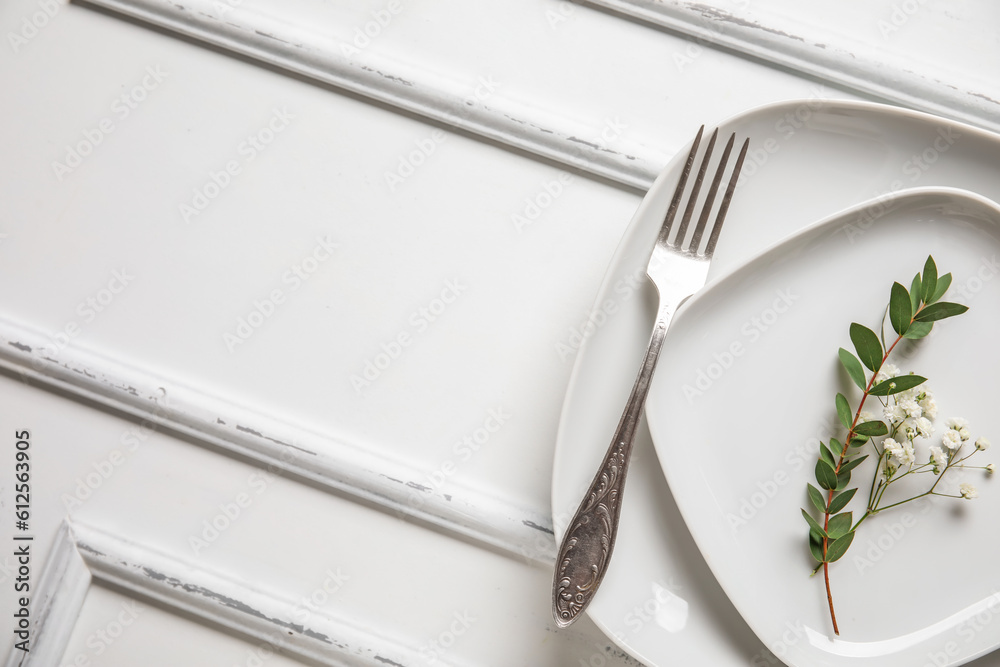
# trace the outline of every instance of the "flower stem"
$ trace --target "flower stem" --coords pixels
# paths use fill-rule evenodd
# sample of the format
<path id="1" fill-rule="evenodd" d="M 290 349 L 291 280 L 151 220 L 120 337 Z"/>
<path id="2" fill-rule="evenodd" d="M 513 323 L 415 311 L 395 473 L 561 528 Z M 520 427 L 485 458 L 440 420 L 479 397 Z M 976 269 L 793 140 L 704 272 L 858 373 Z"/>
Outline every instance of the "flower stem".
<path id="1" fill-rule="evenodd" d="M 838 475 L 851 445 L 851 441 L 865 403 L 875 382 L 878 371 L 874 371 L 864 391 L 843 445 L 843 447 L 834 472 Z M 829 538 L 824 536 L 822 545 L 824 577 L 831 619 L 835 635 L 839 635 L 839 630 L 836 618 L 829 576 L 829 562 L 825 560 L 829 544 Z M 905 337 L 900 334 L 886 350 L 879 365 L 879 369 L 883 366 L 896 345 Z M 827 510 L 824 514 L 823 528 L 825 532 L 829 527 L 830 514 Z M 835 490 L 830 488 L 827 495 L 827 508 L 832 502 Z M 916 314 L 920 312 L 922 306 L 911 317 L 910 325 L 915 321 Z M 882 329 L 884 336 L 884 322 Z"/>

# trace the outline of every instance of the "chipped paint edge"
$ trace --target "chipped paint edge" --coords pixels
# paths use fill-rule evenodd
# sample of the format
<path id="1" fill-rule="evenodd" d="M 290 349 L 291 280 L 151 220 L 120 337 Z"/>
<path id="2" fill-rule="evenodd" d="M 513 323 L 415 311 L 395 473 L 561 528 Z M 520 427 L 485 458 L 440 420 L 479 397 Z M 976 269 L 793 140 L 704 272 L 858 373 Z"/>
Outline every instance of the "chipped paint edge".
<path id="1" fill-rule="evenodd" d="M 213 9 L 218 3 L 211 0 L 186 0 L 182 3 L 169 0 L 79 0 L 78 4 L 101 8 L 305 77 L 482 138 L 645 192 L 670 157 L 653 147 L 628 143 L 620 137 L 606 146 L 580 141 L 578 137 L 594 131 L 579 121 L 523 103 L 498 93 L 481 100 L 470 90 L 442 75 L 369 51 L 356 55 L 342 54 L 339 43 L 301 26 L 294 26 L 248 8 L 221 16 Z"/>
<path id="2" fill-rule="evenodd" d="M 426 659 L 416 648 L 367 631 L 345 618 L 312 608 L 301 622 L 301 604 L 257 589 L 247 583 L 199 567 L 85 524 L 66 521 L 61 527 L 56 542 L 41 577 L 30 652 L 24 653 L 12 648 L 6 663 L 7 667 L 47 667 L 58 664 L 66 650 L 89 589 L 93 583 L 112 585 L 139 598 L 157 602 L 173 613 L 181 612 L 227 629 L 260 646 L 317 664 L 339 667 L 377 667 L 422 664 Z"/>
<path id="3" fill-rule="evenodd" d="M 78 552 L 68 524 L 64 523 L 59 529 L 48 559 L 39 576 L 39 586 L 31 596 L 32 621 L 29 630 L 29 652 L 23 652 L 12 646 L 5 663 L 6 667 L 49 667 L 60 663 L 71 636 L 91 582 L 90 570 Z"/>
<path id="4" fill-rule="evenodd" d="M 340 493 L 368 503 L 393 516 L 414 519 L 524 560 L 549 564 L 554 560 L 555 546 L 549 508 L 529 507 L 508 498 L 496 497 L 470 487 L 450 484 L 446 492 L 419 483 L 426 478 L 422 470 L 327 433 L 320 433 L 268 414 L 265 408 L 244 406 L 106 357 L 75 345 L 50 355 L 51 342 L 44 334 L 0 317 L 0 367 L 15 377 L 36 382 L 41 386 L 130 415 L 147 427 L 187 436 L 200 445 L 237 454 L 274 475 L 306 479 L 329 492 Z"/>
<path id="5" fill-rule="evenodd" d="M 673 0 L 582 0 L 587 4 L 603 8 L 612 12 L 690 36 L 701 42 L 721 45 L 736 51 L 863 94 L 964 122 L 994 131 L 1000 131 L 1000 103 L 981 92 L 960 90 L 953 82 L 934 79 L 909 70 L 885 67 L 879 60 L 877 49 L 867 53 L 849 51 L 832 44 L 810 41 L 807 35 L 789 34 L 760 23 L 745 19 L 711 5 Z"/>

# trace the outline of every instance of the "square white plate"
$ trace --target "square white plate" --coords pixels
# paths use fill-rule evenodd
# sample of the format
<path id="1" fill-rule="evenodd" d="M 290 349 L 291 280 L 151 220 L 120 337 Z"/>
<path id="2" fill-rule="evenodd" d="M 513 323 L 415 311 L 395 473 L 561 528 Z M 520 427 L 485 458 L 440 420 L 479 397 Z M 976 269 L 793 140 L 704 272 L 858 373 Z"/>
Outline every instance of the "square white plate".
<path id="1" fill-rule="evenodd" d="M 811 507 L 805 491 L 819 454 L 817 434 L 828 433 L 845 440 L 846 430 L 835 423 L 834 394 L 842 391 L 856 408 L 861 394 L 840 367 L 837 349 L 853 349 L 847 328 L 854 321 L 878 330 L 893 280 L 907 285 L 932 253 L 941 272 L 952 271 L 955 282 L 945 298 L 969 304 L 969 313 L 937 323 L 928 338 L 898 344 L 888 360 L 927 378 L 940 407 L 935 436 L 918 442 L 918 460 L 927 460 L 926 446 L 939 443 L 947 416 L 966 417 L 975 436 L 999 437 L 1000 429 L 993 386 L 1000 364 L 997 334 L 1000 329 L 1000 210 L 990 201 L 957 190 L 917 189 L 850 210 L 799 232 L 710 284 L 685 304 L 670 326 L 646 405 L 646 415 L 663 471 L 692 535 L 730 599 L 766 645 L 777 645 L 790 627 L 802 628 L 803 640 L 788 646 L 781 659 L 794 667 L 841 666 L 918 667 L 941 655 L 942 664 L 960 664 L 1000 645 L 1000 603 L 1000 569 L 994 566 L 1000 546 L 1000 483 L 981 470 L 950 470 L 937 491 L 956 495 L 959 481 L 972 481 L 982 492 L 976 501 L 932 497 L 874 515 L 861 526 L 847 555 L 829 568 L 841 636 L 832 633 L 822 575 L 808 576 L 815 565 L 807 546 L 808 528 L 798 509 Z M 846 509 L 862 516 L 877 455 L 854 470 L 851 486 L 860 489 Z M 908 478 L 908 493 L 891 496 L 900 500 L 927 489 L 934 480 L 928 475 Z M 881 418 L 880 405 L 873 399 L 864 407 Z M 988 450 L 969 465 L 990 462 Z"/>

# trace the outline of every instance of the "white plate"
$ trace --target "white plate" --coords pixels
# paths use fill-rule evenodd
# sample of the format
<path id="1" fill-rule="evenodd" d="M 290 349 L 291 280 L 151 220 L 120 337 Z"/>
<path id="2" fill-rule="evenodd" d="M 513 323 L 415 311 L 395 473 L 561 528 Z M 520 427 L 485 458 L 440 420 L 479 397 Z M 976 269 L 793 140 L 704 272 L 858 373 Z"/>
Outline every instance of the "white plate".
<path id="1" fill-rule="evenodd" d="M 723 132 L 736 131 L 752 138 L 751 152 L 712 265 L 711 276 L 720 276 L 784 237 L 817 220 L 887 192 L 913 186 L 949 186 L 969 189 L 1000 201 L 1000 139 L 996 135 L 936 117 L 873 104 L 809 100 L 776 104 L 742 114 L 722 124 Z M 634 451 L 614 558 L 600 592 L 587 613 L 624 650 L 649 665 L 708 664 L 721 667 L 778 664 L 737 613 L 705 563 L 680 516 L 655 457 L 648 433 L 642 428 Z M 642 273 L 682 164 L 675 158 L 662 173 L 638 209 L 608 269 L 571 377 L 557 436 L 553 476 L 553 512 L 556 537 L 560 538 L 607 446 L 632 383 L 649 334 L 655 306 L 653 292 Z M 779 653 L 802 638 L 801 628 L 793 624 L 772 648 Z"/>
<path id="2" fill-rule="evenodd" d="M 798 508 L 809 507 L 805 483 L 813 483 L 819 436 L 846 436 L 836 421 L 833 396 L 842 390 L 856 407 L 859 393 L 839 367 L 837 348 L 853 348 L 847 329 L 853 320 L 877 329 L 893 281 L 908 283 L 932 252 L 941 272 L 952 271 L 955 281 L 947 299 L 970 304 L 970 313 L 937 324 L 928 339 L 898 345 L 889 360 L 927 377 L 941 410 L 932 442 L 939 443 L 947 416 L 965 416 L 975 434 L 996 437 L 1000 429 L 992 384 L 1000 367 L 1000 352 L 995 345 L 1000 318 L 1000 209 L 993 202 L 959 190 L 917 189 L 845 212 L 794 235 L 708 286 L 688 302 L 671 325 L 646 405 L 647 420 L 666 478 L 684 518 L 713 572 L 739 611 L 766 645 L 778 644 L 789 627 L 800 628 L 801 639 L 787 646 L 782 658 L 790 666 L 914 667 L 939 654 L 947 665 L 961 664 L 1000 645 L 1000 602 L 1000 568 L 996 568 L 1000 489 L 982 470 L 950 471 L 937 489 L 956 495 L 959 481 L 972 481 L 982 492 L 975 502 L 930 498 L 871 517 L 860 529 L 849 553 L 829 568 L 841 635 L 833 637 L 822 576 L 808 577 L 815 563 L 807 550 L 807 528 Z M 858 468 L 851 483 L 865 497 L 875 467 L 873 458 Z M 899 500 L 927 489 L 930 475 L 913 480 Z M 847 506 L 859 517 L 865 501 L 859 498 Z M 979 466 L 991 461 L 994 451 L 976 456 Z M 918 441 L 918 456 L 925 461 L 927 441 Z"/>

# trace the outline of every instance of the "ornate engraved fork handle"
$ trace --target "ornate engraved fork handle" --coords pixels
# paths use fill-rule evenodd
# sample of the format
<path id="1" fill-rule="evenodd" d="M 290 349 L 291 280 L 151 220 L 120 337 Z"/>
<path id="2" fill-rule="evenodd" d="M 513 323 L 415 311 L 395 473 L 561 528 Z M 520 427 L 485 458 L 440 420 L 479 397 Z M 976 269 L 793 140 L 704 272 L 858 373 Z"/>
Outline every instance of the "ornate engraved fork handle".
<path id="1" fill-rule="evenodd" d="M 605 575 L 613 549 L 617 532 L 622 496 L 631 450 L 654 369 L 674 307 L 661 301 L 656 322 L 639 372 L 610 446 L 596 476 L 585 494 L 584 499 L 568 527 L 557 556 L 553 592 L 553 614 L 558 627 L 568 627 L 591 601 Z"/>

